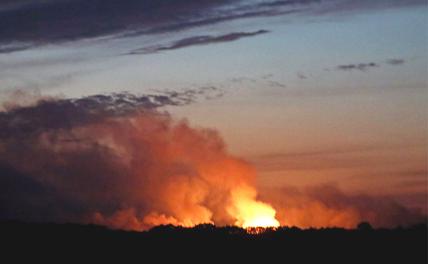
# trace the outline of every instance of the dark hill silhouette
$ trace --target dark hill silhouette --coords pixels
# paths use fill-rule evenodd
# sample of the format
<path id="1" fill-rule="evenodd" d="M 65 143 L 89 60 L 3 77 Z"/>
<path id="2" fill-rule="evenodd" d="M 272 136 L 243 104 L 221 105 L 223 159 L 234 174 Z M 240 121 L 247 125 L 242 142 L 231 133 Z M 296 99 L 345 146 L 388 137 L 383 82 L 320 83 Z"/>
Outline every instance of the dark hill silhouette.
<path id="1" fill-rule="evenodd" d="M 57 262 L 70 261 L 77 263 L 85 263 L 90 261 L 98 263 L 109 262 L 127 263 L 131 262 L 158 263 L 168 261 L 174 263 L 244 263 L 249 261 L 263 263 L 427 263 L 427 225 L 421 224 L 406 228 L 386 229 L 372 229 L 369 223 L 361 223 L 356 230 L 347 230 L 339 228 L 315 229 L 304 230 L 294 227 L 282 227 L 277 229 L 255 230 L 251 233 L 235 226 L 217 227 L 207 224 L 189 228 L 177 227 L 169 225 L 156 227 L 146 232 L 133 232 L 108 229 L 102 226 L 70 224 L 36 224 L 12 222 L 0 222 L 1 250 L 3 258 L 11 257 L 18 263 L 20 259 L 41 260 L 49 260 Z"/>

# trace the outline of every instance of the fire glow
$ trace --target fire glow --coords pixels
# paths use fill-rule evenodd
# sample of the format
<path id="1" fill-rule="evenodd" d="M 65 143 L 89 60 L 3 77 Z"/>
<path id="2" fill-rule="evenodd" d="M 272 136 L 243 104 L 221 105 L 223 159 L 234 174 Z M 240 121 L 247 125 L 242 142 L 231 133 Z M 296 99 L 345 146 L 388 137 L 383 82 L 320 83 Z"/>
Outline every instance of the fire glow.
<path id="1" fill-rule="evenodd" d="M 254 188 L 247 186 L 244 188 L 238 188 L 232 192 L 233 206 L 229 208 L 228 212 L 236 218 L 235 225 L 245 228 L 260 227 L 266 228 L 271 227 L 278 227 L 280 224 L 275 217 L 276 212 L 273 207 L 266 203 L 264 203 L 255 199 L 256 195 L 256 192 Z"/>
<path id="2" fill-rule="evenodd" d="M 44 191 L 31 192 L 22 197 L 18 191 L 19 201 L 23 197 L 20 210 L 10 210 L 9 218 L 29 220 L 40 220 L 34 211 L 44 211 L 43 219 L 59 222 L 93 223 L 119 229 L 142 231 L 160 225 L 170 225 L 192 227 L 202 224 L 213 224 L 217 226 L 228 226 L 233 225 L 248 229 L 255 228 L 275 228 L 281 226 L 318 227 L 336 226 L 353 228 L 362 218 L 379 225 L 396 225 L 385 216 L 409 212 L 385 199 L 381 204 L 368 197 L 346 195 L 335 188 L 326 188 L 302 191 L 292 189 L 256 190 L 256 171 L 252 165 L 228 153 L 226 144 L 215 130 L 191 127 L 186 120 L 176 120 L 167 114 L 153 109 L 137 111 L 141 105 L 132 103 L 132 98 L 138 102 L 148 102 L 134 97 L 125 97 L 130 104 L 121 106 L 123 95 L 118 98 L 121 103 L 116 105 L 115 97 L 103 96 L 89 97 L 78 100 L 45 100 L 26 107 L 11 104 L 10 109 L 2 113 L 0 120 L 0 163 L 6 164 L 13 169 L 12 176 L 26 180 L 5 181 L 17 184 L 3 189 L 20 190 L 20 183 L 26 183 L 30 179 L 35 189 Z M 35 209 L 34 200 L 53 202 L 39 205 Z M 53 113 L 61 113 L 60 117 L 52 117 Z"/>
<path id="3" fill-rule="evenodd" d="M 263 232 L 261 230 L 280 227 L 279 221 L 275 218 L 276 212 L 274 208 L 267 203 L 259 201 L 256 198 L 257 193 L 254 187 L 246 185 L 240 186 L 231 191 L 231 199 L 230 204 L 226 209 L 227 212 L 232 219 L 234 219 L 234 225 L 246 229 L 249 233 L 253 233 L 257 234 Z M 177 226 L 192 227 L 202 223 L 193 222 L 190 220 L 178 221 L 173 217 L 162 214 L 150 214 L 144 218 L 144 221 L 153 225 L 164 225 L 169 224 Z M 212 224 L 217 224 L 210 219 L 205 223 Z"/>

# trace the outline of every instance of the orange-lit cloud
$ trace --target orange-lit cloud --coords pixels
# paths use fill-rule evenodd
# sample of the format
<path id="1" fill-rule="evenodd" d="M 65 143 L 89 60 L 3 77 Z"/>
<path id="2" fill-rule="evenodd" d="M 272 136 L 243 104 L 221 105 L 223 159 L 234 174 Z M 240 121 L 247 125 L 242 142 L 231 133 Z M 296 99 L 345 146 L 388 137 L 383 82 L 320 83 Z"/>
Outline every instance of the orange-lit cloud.
<path id="1" fill-rule="evenodd" d="M 7 205 L 3 217 L 43 218 L 40 220 L 73 219 L 106 225 L 115 228 L 143 230 L 162 223 L 189 226 L 205 223 L 250 225 L 246 218 L 258 217 L 259 209 L 264 218 L 269 217 L 275 222 L 275 211 L 267 204 L 257 201 L 257 193 L 254 187 L 255 173 L 253 168 L 245 162 L 228 154 L 223 141 L 215 130 L 191 128 L 186 121 L 175 121 L 168 115 L 155 110 L 152 101 L 147 102 L 144 98 L 125 97 L 114 98 L 98 96 L 73 101 L 61 100 L 42 101 L 34 106 L 16 107 L 0 116 L 4 130 L 1 134 L 0 164 L 10 169 L 2 174 L 10 180 L 9 184 L 21 191 L 18 181 L 22 178 L 31 180 L 30 189 L 41 189 L 41 193 L 15 204 L 14 197 L 21 194 L 12 193 L 10 197 L 3 197 L 1 203 Z M 31 202 L 39 200 L 49 191 L 53 197 L 44 197 L 51 205 L 38 204 L 32 208 Z M 47 214 L 32 214 L 38 209 L 47 210 Z M 166 97 L 156 103 L 171 102 Z M 65 200 L 64 204 L 57 204 L 56 200 Z M 253 212 L 249 215 L 245 214 L 249 210 Z M 25 212 L 21 217 L 19 212 Z"/>
<path id="2" fill-rule="evenodd" d="M 426 218 L 420 210 L 406 208 L 389 197 L 357 194 L 347 194 L 334 185 L 320 185 L 311 187 L 301 188 L 292 187 L 288 186 L 279 188 L 263 190 L 262 194 L 262 198 L 272 204 L 277 210 L 277 215 L 278 219 L 282 225 L 303 227 L 304 228 L 315 227 L 319 228 L 324 227 L 336 227 L 355 228 L 361 221 L 367 221 L 376 227 L 395 227 L 399 225 L 407 226 L 419 222 L 423 222 Z"/>
<path id="3" fill-rule="evenodd" d="M 305 192 L 299 192 L 292 189 L 264 193 L 261 200 L 255 187 L 255 169 L 248 163 L 229 154 L 223 140 L 215 130 L 191 127 L 185 120 L 175 120 L 166 113 L 158 110 L 159 105 L 174 104 L 173 97 L 139 97 L 121 94 L 113 96 L 101 95 L 72 100 L 43 100 L 25 107 L 9 103 L 9 110 L 0 112 L 0 208 L 0 219 L 17 219 L 31 221 L 49 221 L 94 223 L 122 229 L 143 230 L 161 224 L 192 226 L 205 223 L 220 225 L 236 225 L 244 227 L 261 226 L 296 225 L 301 227 L 318 226 L 333 226 L 354 227 L 360 220 L 368 220 L 379 226 L 416 221 L 418 215 L 397 204 L 386 202 L 381 199 L 348 196 L 334 189 L 317 189 Z"/>

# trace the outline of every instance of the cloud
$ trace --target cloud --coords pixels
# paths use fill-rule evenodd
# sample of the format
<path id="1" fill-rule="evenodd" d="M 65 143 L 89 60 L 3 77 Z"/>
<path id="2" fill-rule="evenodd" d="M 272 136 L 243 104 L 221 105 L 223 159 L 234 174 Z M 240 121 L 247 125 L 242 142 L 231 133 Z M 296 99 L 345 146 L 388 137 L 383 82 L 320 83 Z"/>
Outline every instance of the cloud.
<path id="1" fill-rule="evenodd" d="M 395 227 L 399 225 L 405 226 L 420 222 L 426 221 L 426 217 L 419 210 L 409 209 L 400 204 L 390 197 L 382 196 L 373 196 L 361 194 L 350 194 L 344 192 L 334 185 L 320 185 L 312 187 L 298 188 L 288 186 L 277 189 L 273 188 L 262 190 L 261 194 L 261 198 L 271 203 L 276 208 L 278 208 L 278 218 L 280 222 L 290 226 L 309 227 L 339 227 L 354 228 L 362 221 L 367 221 L 376 227 Z"/>
<path id="2" fill-rule="evenodd" d="M 362 71 L 366 71 L 371 68 L 374 68 L 379 67 L 385 64 L 393 65 L 396 66 L 403 65 L 406 61 L 405 59 L 399 58 L 394 58 L 392 59 L 388 59 L 383 62 L 369 62 L 365 63 L 349 64 L 344 64 L 336 66 L 336 70 L 349 71 L 357 70 Z"/>
<path id="3" fill-rule="evenodd" d="M 227 153 L 224 142 L 216 131 L 209 129 L 193 128 L 184 120 L 175 120 L 166 112 L 159 110 L 161 106 L 182 104 L 179 93 L 167 95 L 137 96 L 130 94 L 97 95 L 76 99 L 40 99 L 23 106 L 11 101 L 0 114 L 0 125 L 2 129 L 0 135 L 0 220 L 15 219 L 27 221 L 95 223 L 117 228 L 140 230 L 161 224 L 176 224 L 191 226 L 203 223 L 233 224 L 240 220 L 243 213 L 239 198 L 255 206 L 268 207 L 256 199 L 254 170 L 249 164 Z M 192 95 L 198 91 L 187 92 Z"/>
<path id="4" fill-rule="evenodd" d="M 427 5 L 427 2 L 424 0 L 381 0 L 374 1 L 368 0 L 361 0 L 357 1 L 351 0 L 331 0 L 329 1 L 323 1 L 323 5 L 320 6 L 320 8 L 315 10 L 316 13 L 341 13 L 358 12 L 370 10 L 380 10 L 392 8 L 408 7 L 417 6 Z"/>
<path id="5" fill-rule="evenodd" d="M 180 0 L 170 1 L 151 1 L 129 0 L 118 2 L 114 0 L 69 0 L 67 1 L 29 1 L 18 8 L 3 12 L 0 19 L 2 27 L 0 29 L 3 41 L 30 41 L 43 42 L 61 40 L 71 40 L 80 38 L 95 37 L 137 27 L 152 27 L 165 23 L 179 23 L 181 15 L 187 20 L 202 16 L 202 13 L 230 1 L 219 0 L 215 1 L 184 1 Z M 33 24 L 37 21 L 37 27 Z"/>
<path id="6" fill-rule="evenodd" d="M 418 149 L 419 145 L 409 146 L 391 145 L 391 146 L 375 144 L 371 146 L 357 145 L 338 148 L 315 150 L 311 151 L 309 150 L 298 152 L 281 152 L 249 157 L 249 159 L 260 171 L 277 173 L 286 172 L 291 175 L 292 171 L 309 171 L 318 173 L 323 171 L 332 173 L 339 168 L 342 173 L 344 169 L 350 169 L 350 175 L 357 175 L 351 172 L 357 167 L 360 173 L 358 176 L 372 177 L 376 175 L 380 177 L 388 175 L 390 181 L 394 178 L 399 179 L 409 179 L 409 177 L 426 175 L 425 162 L 415 164 L 415 157 L 408 154 L 404 154 L 400 160 L 400 164 L 391 165 L 391 157 L 398 153 L 410 153 L 416 148 L 420 154 L 424 154 L 423 149 Z M 402 171 L 401 166 L 408 162 L 411 162 L 414 171 Z"/>
<path id="7" fill-rule="evenodd" d="M 305 76 L 305 74 L 301 72 L 297 72 L 296 74 L 299 79 L 303 80 L 308 78 L 306 74 Z"/>
<path id="8" fill-rule="evenodd" d="M 397 58 L 393 58 L 395 59 L 390 59 L 386 60 L 386 63 L 390 65 L 401 65 L 405 63 L 406 62 L 405 60 L 400 58 L 399 59 Z"/>
<path id="9" fill-rule="evenodd" d="M 174 33 L 184 29 L 194 28 L 233 20 L 286 15 L 291 13 L 304 12 L 309 15 L 316 13 L 328 13 L 345 11 L 420 5 L 426 5 L 426 1 L 420 0 L 398 1 L 400 0 L 362 1 L 338 0 L 321 1 L 311 0 L 291 0 L 255 1 L 221 0 L 204 1 L 192 0 L 125 0 L 119 2 L 115 0 L 18 0 L 16 1 L 1 1 L 0 6 L 0 52 L 7 53 L 41 45 L 106 36 L 127 37 L 135 35 L 165 33 Z"/>
<path id="10" fill-rule="evenodd" d="M 278 208 L 279 220 L 286 221 L 292 224 L 299 223 L 308 225 L 315 225 L 319 227 L 337 225 L 351 227 L 355 226 L 358 221 L 369 220 L 374 225 L 394 227 L 394 225 L 410 223 L 427 214 L 426 179 L 427 172 L 424 160 L 424 149 L 417 146 L 394 146 L 381 145 L 363 146 L 353 145 L 343 148 L 283 153 L 275 153 L 250 159 L 261 175 L 267 177 L 282 176 L 281 181 L 301 186 L 312 184 L 316 187 L 285 188 L 274 195 L 275 191 L 269 190 L 262 190 L 262 198 Z M 325 185 L 326 179 L 330 182 L 336 182 L 348 190 L 360 189 L 359 193 L 340 190 L 337 186 Z M 381 188 L 385 194 L 372 192 Z M 420 154 L 413 154 L 416 147 Z M 323 195 L 332 197 L 329 201 Z M 397 152 L 402 156 L 397 159 Z"/>
<path id="11" fill-rule="evenodd" d="M 336 68 L 339 70 L 348 71 L 357 70 L 361 71 L 365 71 L 370 68 L 378 67 L 380 66 L 376 63 L 374 62 L 370 62 L 368 63 L 350 64 L 338 65 Z"/>
<path id="12" fill-rule="evenodd" d="M 30 44 L 20 44 L 16 43 L 10 44 L 3 44 L 2 46 L 0 41 L 0 54 L 3 53 L 10 53 L 18 51 L 22 51 L 27 49 L 31 47 L 33 46 Z"/>
<path id="13" fill-rule="evenodd" d="M 236 224 L 240 219 L 241 212 L 239 206 L 244 201 L 257 208 L 268 204 L 259 202 L 255 186 L 255 169 L 248 163 L 228 153 L 226 145 L 215 130 L 191 127 L 185 120 L 175 120 L 166 112 L 158 108 L 167 105 L 179 105 L 189 103 L 178 98 L 185 95 L 170 91 L 161 96 L 155 95 L 138 96 L 127 93 L 108 95 L 97 95 L 75 99 L 37 98 L 33 101 L 24 98 L 25 107 L 18 101 L 7 102 L 0 114 L 0 220 L 15 219 L 29 221 L 95 223 L 117 228 L 140 230 L 161 224 L 178 224 L 188 226 L 204 223 L 214 223 L 218 225 Z M 314 226 L 336 226 L 354 227 L 358 221 L 367 220 L 376 226 L 389 226 L 412 223 L 420 220 L 421 214 L 408 209 L 388 198 L 344 194 L 340 190 L 330 187 L 302 190 L 288 188 L 263 192 L 260 198 L 273 204 L 278 213 L 278 218 L 283 225 Z M 187 92 L 191 98 L 214 88 L 206 87 L 201 92 L 197 89 Z"/>
<path id="14" fill-rule="evenodd" d="M 5 112 L 0 112 L 0 122 L 2 125 L 2 129 L 0 133 L 0 138 L 5 138 L 10 136 L 25 135 L 51 129 L 64 129 L 93 122 L 107 117 L 128 115 L 142 110 L 155 109 L 162 106 L 171 105 L 180 105 L 189 103 L 190 99 L 177 96 L 155 95 L 150 95 L 138 96 L 127 93 L 116 93 L 109 95 L 96 95 L 75 99 L 60 99 L 48 98 L 37 101 L 36 105 L 22 107 L 11 102 L 4 103 Z"/>
<path id="15" fill-rule="evenodd" d="M 242 38 L 256 36 L 262 34 L 270 32 L 266 30 L 259 30 L 252 32 L 235 32 L 222 35 L 214 36 L 207 35 L 195 36 L 186 38 L 179 40 L 167 45 L 161 45 L 146 47 L 134 50 L 127 54 L 133 55 L 138 54 L 147 54 L 154 53 L 162 51 L 172 50 L 184 48 L 191 46 L 204 45 L 235 41 Z"/>
<path id="16" fill-rule="evenodd" d="M 277 7 L 293 5 L 298 4 L 302 4 L 319 3 L 322 1 L 320 0 L 278 0 L 274 1 L 266 1 L 262 2 L 257 5 L 259 7 Z"/>
<path id="17" fill-rule="evenodd" d="M 176 32 L 180 30 L 208 25 L 231 20 L 254 17 L 280 15 L 294 12 L 297 6 L 286 9 L 260 8 L 256 5 L 235 0 L 198 1 L 194 0 L 150 0 L 146 1 L 134 0 L 117 1 L 113 0 L 78 0 L 56 1 L 25 1 L 21 0 L 14 3 L 9 2 L 0 4 L 0 46 L 8 46 L 8 48 L 2 48 L 3 52 L 10 52 L 21 49 L 25 46 L 33 46 L 105 36 L 127 36 L 147 34 L 154 34 L 164 32 Z M 15 44 L 18 48 L 14 49 Z"/>
<path id="18" fill-rule="evenodd" d="M 61 129 L 67 129 L 72 127 L 84 125 L 107 118 L 126 116 L 132 115 L 144 111 L 153 111 L 161 107 L 168 106 L 180 106 L 190 104 L 202 98 L 209 99 L 220 97 L 223 93 L 219 88 L 212 86 L 193 88 L 180 91 L 155 91 L 155 94 L 143 95 L 138 96 L 127 92 L 95 95 L 74 99 L 48 98 L 39 98 L 31 101 L 19 91 L 17 91 L 19 98 L 24 98 L 27 105 L 21 105 L 20 102 L 12 101 L 7 101 L 3 103 L 3 107 L 6 111 L 0 113 L 0 123 L 3 127 L 0 131 L 0 139 L 8 137 L 12 135 L 15 137 L 21 135 L 22 138 L 32 133 L 38 133 L 38 131 Z"/>
<path id="19" fill-rule="evenodd" d="M 232 78 L 229 80 L 231 83 L 238 84 L 248 84 L 252 85 L 256 84 L 257 85 L 261 85 L 273 88 L 278 88 L 283 90 L 288 87 L 287 86 L 286 84 L 280 81 L 275 80 L 273 74 L 267 74 L 260 76 L 260 78 L 239 77 Z"/>

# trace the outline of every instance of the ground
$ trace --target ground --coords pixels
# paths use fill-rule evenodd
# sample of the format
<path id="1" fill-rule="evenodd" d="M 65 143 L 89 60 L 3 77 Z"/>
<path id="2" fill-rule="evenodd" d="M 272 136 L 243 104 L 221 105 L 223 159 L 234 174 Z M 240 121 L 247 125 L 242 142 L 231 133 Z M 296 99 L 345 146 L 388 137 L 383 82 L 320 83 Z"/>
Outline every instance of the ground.
<path id="1" fill-rule="evenodd" d="M 90 225 L 60 224 L 28 224 L 12 222 L 5 222 L 0 225 L 1 242 L 4 255 L 9 255 L 16 260 L 22 259 L 43 260 L 86 262 L 91 259 L 97 262 L 116 260 L 123 263 L 131 261 L 157 263 L 167 261 L 182 263 L 194 262 L 201 263 L 243 263 L 248 262 L 277 263 L 427 263 L 427 226 L 423 224 L 407 228 L 383 229 L 372 229 L 366 225 L 361 225 L 355 230 L 348 230 L 337 228 L 300 230 L 302 229 L 283 227 L 276 230 L 269 230 L 256 234 L 252 234 L 243 229 L 235 227 L 217 227 L 210 225 L 202 225 L 192 228 L 184 228 L 169 226 L 156 227 L 146 232 L 136 232 L 113 230 L 98 226 Z"/>

